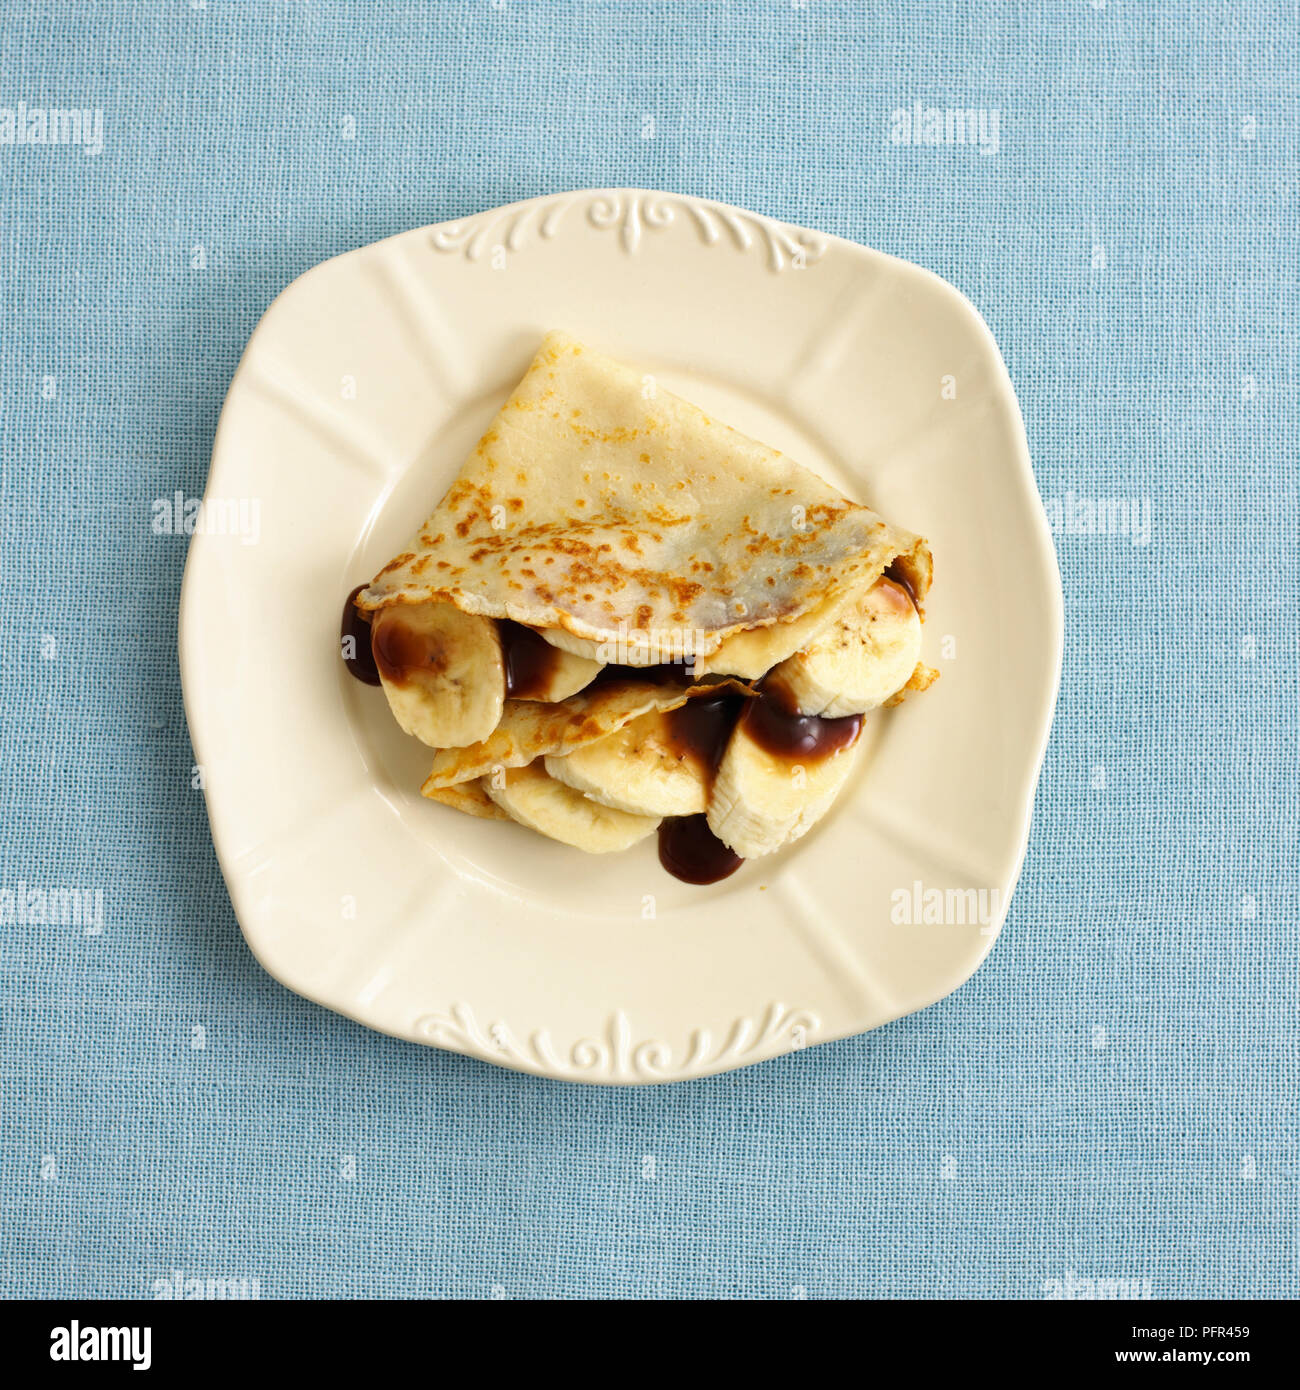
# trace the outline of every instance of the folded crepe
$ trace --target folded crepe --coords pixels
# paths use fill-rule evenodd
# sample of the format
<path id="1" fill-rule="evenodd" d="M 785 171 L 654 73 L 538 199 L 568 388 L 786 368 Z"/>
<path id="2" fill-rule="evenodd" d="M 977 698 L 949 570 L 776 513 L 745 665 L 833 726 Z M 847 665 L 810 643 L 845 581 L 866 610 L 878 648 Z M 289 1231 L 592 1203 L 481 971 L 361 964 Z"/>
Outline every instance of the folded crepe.
<path id="1" fill-rule="evenodd" d="M 633 666 L 715 654 L 729 637 L 798 621 L 873 583 L 888 566 L 921 602 L 930 584 L 931 562 L 927 543 L 841 496 L 821 479 L 777 451 L 711 419 L 704 411 L 658 387 L 652 378 L 590 350 L 566 335 L 553 332 L 411 545 L 384 568 L 357 598 L 358 608 L 372 612 L 396 605 L 449 601 L 466 613 L 514 621 L 542 631 L 556 646 Z"/>
<path id="2" fill-rule="evenodd" d="M 714 882 L 746 858 L 767 854 L 799 838 L 826 812 L 850 772 L 864 713 L 929 683 L 934 674 L 920 661 L 922 606 L 932 575 L 927 543 L 845 498 L 808 470 L 659 388 L 652 378 L 552 333 L 417 537 L 355 600 L 370 620 L 374 668 L 399 726 L 436 750 L 423 795 L 468 815 L 513 821 L 590 853 L 624 849 L 664 825 L 661 862 L 689 882 Z"/>

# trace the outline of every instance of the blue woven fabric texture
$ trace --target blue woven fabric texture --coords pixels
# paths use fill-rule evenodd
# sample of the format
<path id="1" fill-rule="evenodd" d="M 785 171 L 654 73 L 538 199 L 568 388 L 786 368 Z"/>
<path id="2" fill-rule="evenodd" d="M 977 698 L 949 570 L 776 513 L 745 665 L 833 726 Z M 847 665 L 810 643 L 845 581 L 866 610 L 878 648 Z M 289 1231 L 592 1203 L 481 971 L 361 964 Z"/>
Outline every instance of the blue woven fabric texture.
<path id="1" fill-rule="evenodd" d="M 5 5 L 0 20 L 0 427 L 3 441 L 0 895 L 0 1276 L 5 1294 L 150 1297 L 174 1277 L 243 1280 L 260 1296 L 648 1297 L 1047 1296 L 1107 1279 L 1166 1296 L 1294 1296 L 1297 1270 L 1298 902 L 1296 225 L 1297 16 L 1294 5 L 914 3 L 465 0 L 438 4 L 78 2 Z M 861 241 L 934 269 L 977 303 L 1002 346 L 1023 407 L 1040 490 L 1058 512 L 1067 630 L 1063 684 L 1024 872 L 1002 939 L 977 977 L 940 1005 L 877 1032 L 701 1083 L 608 1091 L 542 1081 L 380 1036 L 295 997 L 264 974 L 243 944 L 214 856 L 181 703 L 174 626 L 186 540 L 150 530 L 153 498 L 202 495 L 216 418 L 241 348 L 276 292 L 319 260 L 395 232 L 558 189 L 615 184 L 702 194 Z M 21 885 L 86 889 L 103 926 L 23 924 L 11 908 Z M 986 146 L 918 143 L 898 114 L 916 106 L 983 110 Z M 1133 499 L 1128 531 L 1086 534 L 1079 500 Z M 51 106 L 91 112 L 57 144 L 16 137 Z"/>

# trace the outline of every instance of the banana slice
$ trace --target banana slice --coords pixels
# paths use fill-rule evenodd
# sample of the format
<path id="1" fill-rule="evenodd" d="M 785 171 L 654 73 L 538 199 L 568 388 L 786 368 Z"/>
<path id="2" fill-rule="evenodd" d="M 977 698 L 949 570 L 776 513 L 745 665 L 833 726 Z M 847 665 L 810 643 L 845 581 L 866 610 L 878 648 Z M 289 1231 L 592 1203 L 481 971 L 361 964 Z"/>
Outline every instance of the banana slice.
<path id="1" fill-rule="evenodd" d="M 770 751 L 756 735 L 756 723 L 748 716 L 760 714 L 755 707 L 738 721 L 720 765 L 707 810 L 708 825 L 716 836 L 743 858 L 759 857 L 777 850 L 801 837 L 827 812 L 855 763 L 860 721 L 843 732 L 853 740 L 837 751 L 801 761 L 796 757 Z"/>
<path id="2" fill-rule="evenodd" d="M 832 718 L 867 712 L 884 702 L 906 685 L 917 665 L 921 644 L 921 620 L 906 589 L 884 577 L 836 614 L 831 623 L 801 649 L 776 666 L 772 676 L 785 687 L 800 713 Z"/>
<path id="3" fill-rule="evenodd" d="M 569 652 L 546 641 L 543 632 L 509 621 L 498 622 L 504 656 L 507 698 L 557 703 L 570 697 L 586 687 L 602 669 L 601 663 Z"/>
<path id="4" fill-rule="evenodd" d="M 599 661 L 591 660 L 553 648 L 554 660 L 544 680 L 536 682 L 529 691 L 519 693 L 515 698 L 538 700 L 551 703 L 558 703 L 581 691 L 593 680 L 603 667 Z"/>
<path id="5" fill-rule="evenodd" d="M 594 662 L 635 667 L 646 667 L 664 664 L 681 659 L 683 654 L 678 647 L 669 646 L 666 652 L 654 647 L 639 647 L 626 643 L 620 644 L 615 641 L 601 642 L 577 636 L 559 628 L 539 629 L 545 640 L 560 651 Z"/>
<path id="6" fill-rule="evenodd" d="M 501 641 L 493 619 L 465 613 L 447 601 L 421 604 L 391 606 L 376 613 L 372 621 L 371 641 L 382 684 L 392 713 L 402 729 L 433 748 L 462 747 L 489 737 L 500 719 L 506 692 Z"/>
<path id="7" fill-rule="evenodd" d="M 635 815 L 601 805 L 551 777 L 538 763 L 521 768 L 500 770 L 483 779 L 482 786 L 491 800 L 517 822 L 551 838 L 588 852 L 601 853 L 622 850 L 651 834 L 659 825 L 659 817 Z"/>
<path id="8" fill-rule="evenodd" d="M 797 651 L 830 625 L 861 593 L 861 589 L 851 589 L 837 595 L 790 622 L 776 623 L 768 627 L 739 632 L 723 640 L 715 652 L 697 659 L 695 670 L 697 678 L 705 674 L 728 674 L 755 681 Z"/>
<path id="9" fill-rule="evenodd" d="M 588 660 L 597 661 L 600 648 L 602 644 L 594 640 L 577 636 L 562 628 L 545 628 L 539 630 L 542 637 L 552 646 L 558 650 Z"/>
<path id="10" fill-rule="evenodd" d="M 624 812 L 661 817 L 700 814 L 706 810 L 708 792 L 704 769 L 673 736 L 672 714 L 657 711 L 640 716 L 615 733 L 563 756 L 546 756 L 545 767 L 550 776 L 604 806 Z"/>

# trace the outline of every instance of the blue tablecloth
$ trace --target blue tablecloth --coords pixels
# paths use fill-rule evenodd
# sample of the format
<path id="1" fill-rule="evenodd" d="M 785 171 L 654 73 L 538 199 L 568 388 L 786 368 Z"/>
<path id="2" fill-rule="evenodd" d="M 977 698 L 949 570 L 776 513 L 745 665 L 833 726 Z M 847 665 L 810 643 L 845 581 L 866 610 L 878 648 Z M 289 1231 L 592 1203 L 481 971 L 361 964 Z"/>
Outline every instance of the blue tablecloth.
<path id="1" fill-rule="evenodd" d="M 4 607 L 0 851 L 0 1270 L 5 1294 L 151 1297 L 178 1279 L 229 1280 L 262 1296 L 1083 1296 L 1104 1281 L 1156 1295 L 1294 1295 L 1297 1185 L 1297 773 L 1296 18 L 1293 4 L 840 4 L 825 0 L 395 4 L 57 1 L 0 15 L 0 413 Z M 151 531 L 152 499 L 202 492 L 217 412 L 244 342 L 277 290 L 320 259 L 394 232 L 563 187 L 633 185 L 704 194 L 859 240 L 932 268 L 968 293 L 993 326 L 1020 394 L 1041 491 L 1058 512 L 1067 626 L 1063 687 L 1023 878 L 1001 941 L 980 974 L 948 1001 L 878 1032 L 705 1082 L 634 1092 L 543 1082 L 377 1035 L 298 999 L 262 973 L 243 944 L 215 861 L 182 711 L 174 629 L 186 539 Z M 45 927 L 20 920 L 21 887 L 84 889 L 89 920 Z M 983 111 L 984 144 L 927 143 L 927 108 Z M 1129 527 L 1087 534 L 1084 503 L 1131 498 Z"/>

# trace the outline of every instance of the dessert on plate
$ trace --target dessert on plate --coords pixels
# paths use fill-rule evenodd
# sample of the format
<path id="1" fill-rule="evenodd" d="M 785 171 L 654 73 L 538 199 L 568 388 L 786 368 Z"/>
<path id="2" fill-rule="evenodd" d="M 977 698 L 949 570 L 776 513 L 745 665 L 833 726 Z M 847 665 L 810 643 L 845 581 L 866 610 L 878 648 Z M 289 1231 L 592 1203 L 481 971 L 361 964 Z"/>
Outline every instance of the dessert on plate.
<path id="1" fill-rule="evenodd" d="M 932 573 L 927 542 L 843 497 L 815 474 L 659 387 L 653 377 L 553 332 L 409 547 L 349 597 L 344 614 L 344 655 L 354 673 L 379 685 L 400 728 L 435 750 L 423 795 L 459 812 L 518 824 L 589 853 L 621 850 L 658 831 L 661 862 L 687 882 L 710 882 L 799 838 L 826 813 L 853 770 L 864 714 L 929 685 L 936 674 L 920 660 L 923 608 Z"/>

